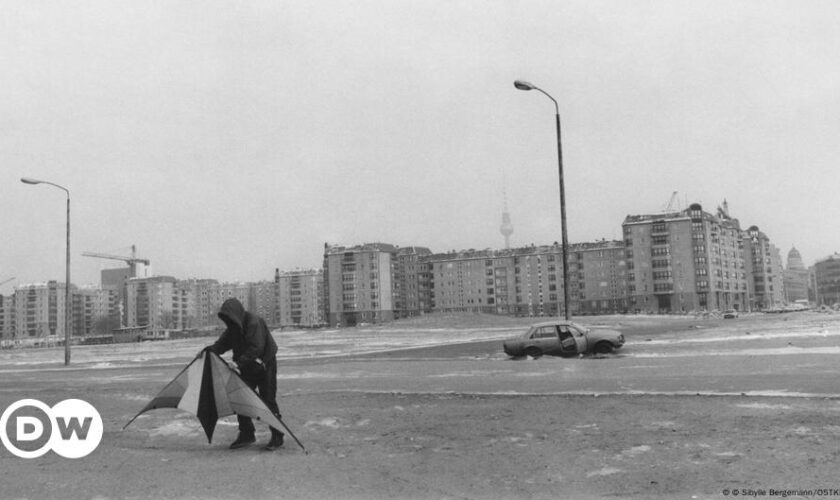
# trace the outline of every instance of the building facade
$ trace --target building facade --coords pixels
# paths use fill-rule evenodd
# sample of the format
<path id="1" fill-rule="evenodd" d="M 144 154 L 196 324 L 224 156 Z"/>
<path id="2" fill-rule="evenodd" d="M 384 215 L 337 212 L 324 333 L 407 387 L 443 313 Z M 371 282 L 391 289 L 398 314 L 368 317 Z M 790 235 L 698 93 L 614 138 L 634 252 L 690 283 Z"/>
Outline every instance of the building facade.
<path id="1" fill-rule="evenodd" d="M 623 224 L 627 262 L 627 283 L 628 309 L 642 312 L 681 313 L 696 311 L 736 309 L 746 311 L 749 307 L 749 291 L 742 233 L 737 219 L 729 217 L 727 210 L 719 209 L 717 215 L 705 212 L 700 204 L 691 204 L 688 209 L 677 212 L 627 216 Z"/>
<path id="2" fill-rule="evenodd" d="M 789 304 L 809 302 L 809 270 L 805 267 L 800 252 L 793 246 L 788 254 L 787 261 L 787 265 L 783 273 L 783 286 L 785 297 L 785 302 Z"/>
<path id="3" fill-rule="evenodd" d="M 437 312 L 480 312 L 521 316 L 546 316 L 562 314 L 564 310 L 563 297 L 562 247 L 558 244 L 499 250 L 470 250 L 428 255 L 422 259 L 427 265 L 429 279 L 431 310 Z"/>
<path id="4" fill-rule="evenodd" d="M 840 253 L 836 253 L 818 261 L 814 265 L 814 273 L 816 289 L 816 302 L 818 306 L 823 306 L 836 307 L 840 302 Z"/>
<path id="5" fill-rule="evenodd" d="M 151 330 L 171 329 L 176 330 L 191 328 L 195 317 L 195 301 L 191 299 L 190 288 L 178 286 L 178 282 L 174 277 L 166 276 L 153 276 L 141 278 L 129 278 L 127 285 L 127 323 L 128 328 L 146 327 Z"/>
<path id="6" fill-rule="evenodd" d="M 300 270 L 278 273 L 276 277 L 278 294 L 278 305 L 277 309 L 278 319 L 277 325 L 283 327 L 315 327 L 325 324 L 324 313 L 324 293 L 323 288 L 324 273 L 320 270 L 311 269 L 309 270 Z"/>
<path id="7" fill-rule="evenodd" d="M 784 304 L 783 270 L 779 250 L 757 226 L 752 226 L 745 231 L 744 238 L 744 246 L 746 253 L 747 271 L 751 278 L 749 282 L 751 307 L 752 310 L 763 310 L 780 307 Z"/>
<path id="8" fill-rule="evenodd" d="M 430 312 L 431 306 L 430 267 L 426 258 L 433 253 L 427 248 L 411 246 L 397 249 L 393 269 L 394 307 L 395 318 L 403 318 L 415 316 Z"/>
<path id="9" fill-rule="evenodd" d="M 610 314 L 623 313 L 627 311 L 628 264 L 623 241 L 604 241 L 574 244 L 570 248 L 570 279 L 577 284 L 577 305 L 572 309 L 581 314 Z"/>
<path id="10" fill-rule="evenodd" d="M 11 342 L 15 336 L 15 309 L 14 305 L 15 301 L 15 295 L 5 296 L 0 295 L 0 342 L 4 345 Z"/>
<path id="11" fill-rule="evenodd" d="M 60 282 L 51 281 L 44 283 L 23 285 L 15 288 L 15 340 L 32 339 L 46 339 L 50 337 L 65 338 L 66 284 Z"/>
<path id="12" fill-rule="evenodd" d="M 392 266 L 398 249 L 393 245 L 381 243 L 371 243 L 349 247 L 325 244 L 323 269 L 324 277 L 325 317 L 330 326 L 351 326 L 363 323 L 376 323 L 394 320 L 393 288 L 392 279 L 393 275 Z"/>
<path id="13" fill-rule="evenodd" d="M 109 333 L 110 327 L 119 327 L 118 318 L 113 312 L 119 301 L 119 290 L 107 289 L 94 285 L 85 285 L 77 288 L 72 295 L 73 306 L 72 317 L 73 334 L 77 336 L 88 336 Z M 108 322 L 109 318 L 113 318 L 113 322 Z"/>

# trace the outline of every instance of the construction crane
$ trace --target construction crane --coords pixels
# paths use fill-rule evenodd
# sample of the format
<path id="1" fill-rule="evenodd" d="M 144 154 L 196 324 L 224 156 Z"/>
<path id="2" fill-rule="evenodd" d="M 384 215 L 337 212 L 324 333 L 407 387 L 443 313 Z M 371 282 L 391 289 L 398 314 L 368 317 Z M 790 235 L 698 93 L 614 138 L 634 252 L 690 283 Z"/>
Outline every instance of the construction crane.
<path id="1" fill-rule="evenodd" d="M 83 252 L 83 256 L 108 259 L 119 260 L 126 262 L 129 267 L 129 277 L 137 277 L 136 270 L 136 265 L 139 263 L 148 266 L 150 263 L 150 260 L 136 257 L 136 249 L 135 245 L 131 245 L 131 256 L 129 257 L 108 254 L 89 252 Z"/>
<path id="2" fill-rule="evenodd" d="M 671 196 L 669 201 L 663 210 L 663 212 L 670 212 L 673 208 L 673 206 L 678 194 L 678 191 L 674 191 Z"/>
<path id="3" fill-rule="evenodd" d="M 14 277 L 10 278 L 0 282 L 0 286 L 1 286 L 7 283 L 16 279 L 17 278 Z"/>

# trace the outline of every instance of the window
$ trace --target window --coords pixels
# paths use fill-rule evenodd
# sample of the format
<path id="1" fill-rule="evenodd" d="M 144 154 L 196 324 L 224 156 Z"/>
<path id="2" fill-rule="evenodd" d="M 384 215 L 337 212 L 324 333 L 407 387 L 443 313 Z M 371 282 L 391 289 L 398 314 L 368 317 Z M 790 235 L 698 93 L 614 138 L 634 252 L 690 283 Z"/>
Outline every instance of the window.
<path id="1" fill-rule="evenodd" d="M 544 326 L 538 328 L 531 336 L 532 339 L 545 338 L 553 338 L 557 337 L 557 331 L 555 326 Z"/>

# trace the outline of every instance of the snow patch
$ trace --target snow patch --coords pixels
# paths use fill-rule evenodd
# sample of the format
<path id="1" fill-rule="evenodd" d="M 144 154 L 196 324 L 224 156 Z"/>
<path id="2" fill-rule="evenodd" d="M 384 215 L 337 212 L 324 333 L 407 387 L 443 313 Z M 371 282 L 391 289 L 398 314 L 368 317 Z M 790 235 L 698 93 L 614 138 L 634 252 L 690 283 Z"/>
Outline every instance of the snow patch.
<path id="1" fill-rule="evenodd" d="M 185 420 L 180 420 L 176 419 L 149 432 L 149 437 L 168 436 L 190 436 L 199 434 L 200 430 L 198 426 L 199 424 Z"/>
<path id="2" fill-rule="evenodd" d="M 775 356 L 809 354 L 829 354 L 833 355 L 840 354 L 840 346 L 818 347 L 805 347 L 790 346 L 781 348 L 751 349 L 737 349 L 722 351 L 683 351 L 671 353 L 631 352 L 625 352 L 627 357 L 644 358 L 668 358 L 691 357 L 709 357 L 732 356 Z"/>
<path id="3" fill-rule="evenodd" d="M 789 410 L 793 408 L 789 405 L 779 404 L 755 403 L 749 403 L 747 404 L 738 404 L 735 406 L 742 408 L 757 409 L 780 410 Z"/>
<path id="4" fill-rule="evenodd" d="M 611 467 L 605 467 L 599 470 L 587 473 L 587 477 L 589 478 L 597 476 L 606 476 L 616 474 L 622 472 L 622 470 L 617 468 Z"/>
<path id="5" fill-rule="evenodd" d="M 337 417 L 329 417 L 316 421 L 308 421 L 303 425 L 308 428 L 319 427 L 326 427 L 334 429 L 340 428 L 341 426 Z"/>

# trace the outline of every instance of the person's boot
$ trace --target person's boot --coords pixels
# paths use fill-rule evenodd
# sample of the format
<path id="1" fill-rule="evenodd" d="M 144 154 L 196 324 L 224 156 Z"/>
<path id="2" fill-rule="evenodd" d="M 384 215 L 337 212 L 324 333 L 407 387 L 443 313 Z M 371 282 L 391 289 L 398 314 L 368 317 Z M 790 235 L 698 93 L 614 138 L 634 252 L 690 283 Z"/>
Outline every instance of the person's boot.
<path id="1" fill-rule="evenodd" d="M 254 433 L 247 433 L 239 432 L 239 433 L 235 441 L 230 445 L 230 449 L 236 449 L 244 447 L 254 443 L 256 441 Z"/>
<path id="2" fill-rule="evenodd" d="M 273 451 L 279 448 L 283 445 L 284 439 L 284 433 L 271 429 L 271 433 L 272 435 L 270 440 L 264 449 L 268 451 Z"/>

